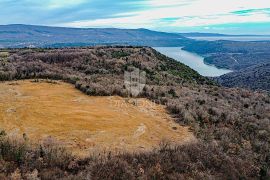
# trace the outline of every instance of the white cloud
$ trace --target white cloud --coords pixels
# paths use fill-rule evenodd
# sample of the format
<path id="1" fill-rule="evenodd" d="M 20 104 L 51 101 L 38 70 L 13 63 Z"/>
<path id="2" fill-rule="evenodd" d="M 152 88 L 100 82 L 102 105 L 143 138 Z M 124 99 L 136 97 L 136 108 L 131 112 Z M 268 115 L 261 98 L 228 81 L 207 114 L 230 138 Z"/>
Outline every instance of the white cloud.
<path id="1" fill-rule="evenodd" d="M 61 8 L 66 7 L 77 5 L 82 3 L 86 1 L 87 0 L 50 0 L 46 1 L 47 6 L 45 6 L 46 8 L 53 9 Z"/>
<path id="2" fill-rule="evenodd" d="M 170 6 L 180 6 L 192 3 L 193 2 L 195 1 L 193 0 L 166 0 L 168 1 L 164 0 L 149 0 L 145 2 L 147 3 L 145 4 L 149 4 L 147 5 L 154 7 Z"/>
<path id="3" fill-rule="evenodd" d="M 186 27 L 203 26 L 214 25 L 219 24 L 238 23 L 247 23 L 266 22 L 270 22 L 270 18 L 268 15 L 264 14 L 257 13 L 249 16 L 238 16 L 230 14 L 229 15 L 213 16 L 208 16 L 196 17 L 191 20 L 183 18 L 182 20 L 179 20 L 174 23 L 171 24 L 171 26 L 181 27 L 182 26 Z"/>
<path id="4" fill-rule="evenodd" d="M 116 18 L 99 19 L 86 21 L 77 21 L 63 24 L 61 24 L 65 26 L 86 27 L 115 27 L 126 28 L 124 27 L 136 28 L 140 27 L 153 28 L 161 26 L 190 27 L 195 26 L 206 26 L 218 24 L 233 23 L 258 22 L 270 22 L 270 15 L 263 11 L 250 14 L 247 16 L 240 16 L 231 12 L 242 10 L 251 9 L 258 9 L 269 8 L 270 6 L 269 0 L 255 0 L 257 1 L 249 0 L 250 1 L 244 0 L 189 0 L 149 0 L 144 3 L 149 7 L 144 10 L 133 12 L 128 12 L 121 14 L 115 14 Z M 170 22 L 163 21 L 161 20 L 165 18 L 179 18 L 179 20 Z M 126 16 L 124 17 L 116 17 L 118 16 Z"/>

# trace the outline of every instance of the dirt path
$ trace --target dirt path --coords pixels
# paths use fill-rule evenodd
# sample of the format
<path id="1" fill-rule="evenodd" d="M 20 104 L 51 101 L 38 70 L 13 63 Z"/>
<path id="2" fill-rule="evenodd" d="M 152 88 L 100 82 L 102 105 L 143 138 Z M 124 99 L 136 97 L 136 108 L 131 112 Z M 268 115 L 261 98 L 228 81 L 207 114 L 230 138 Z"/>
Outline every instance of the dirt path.
<path id="1" fill-rule="evenodd" d="M 61 82 L 54 84 L 44 82 L 40 83 L 35 83 L 28 81 L 8 82 L 0 84 L 0 127 L 5 130 L 10 134 L 16 136 L 21 136 L 24 132 L 30 140 L 37 143 L 48 139 L 53 139 L 78 155 L 85 155 L 91 152 L 99 150 L 122 151 L 134 152 L 150 150 L 155 147 L 157 147 L 162 140 L 166 140 L 175 143 L 183 143 L 195 140 L 194 136 L 187 128 L 176 124 L 166 112 L 163 106 L 152 103 L 145 99 L 139 99 L 137 106 L 121 97 L 93 97 L 87 96 L 78 91 L 71 85 Z"/>

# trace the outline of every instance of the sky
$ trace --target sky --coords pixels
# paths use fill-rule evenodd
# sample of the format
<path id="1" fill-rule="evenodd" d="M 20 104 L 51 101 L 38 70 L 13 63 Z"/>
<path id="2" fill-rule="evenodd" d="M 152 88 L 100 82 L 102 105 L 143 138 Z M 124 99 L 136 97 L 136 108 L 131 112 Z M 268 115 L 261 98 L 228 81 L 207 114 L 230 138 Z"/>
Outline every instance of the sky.
<path id="1" fill-rule="evenodd" d="M 147 28 L 153 30 L 169 32 L 205 32 L 235 34 L 270 34 L 270 0 L 0 0 L 0 24 L 24 24 L 86 28 L 90 27 L 115 28 Z"/>

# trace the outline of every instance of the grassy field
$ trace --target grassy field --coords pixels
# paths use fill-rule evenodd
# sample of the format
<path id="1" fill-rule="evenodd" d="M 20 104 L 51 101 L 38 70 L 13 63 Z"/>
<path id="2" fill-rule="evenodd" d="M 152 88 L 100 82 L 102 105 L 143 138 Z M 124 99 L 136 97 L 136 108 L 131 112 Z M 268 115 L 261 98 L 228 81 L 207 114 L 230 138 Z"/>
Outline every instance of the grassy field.
<path id="1" fill-rule="evenodd" d="M 173 120 L 166 112 L 163 106 L 155 104 L 148 100 L 139 98 L 136 106 L 133 99 L 128 100 L 117 96 L 102 97 L 92 96 L 88 96 L 75 89 L 72 85 L 64 83 L 60 81 L 52 81 L 48 82 L 42 81 L 37 82 L 29 80 L 0 83 L 0 91 L 1 95 L 0 100 L 0 126 L 7 131 L 10 136 L 16 136 L 20 137 L 24 134 L 35 143 L 42 143 L 48 141 L 52 141 L 65 147 L 70 150 L 76 155 L 82 156 L 87 155 L 91 152 L 116 151 L 138 152 L 151 150 L 159 145 L 163 141 L 180 144 L 185 142 L 194 140 L 192 133 L 188 131 L 188 127 L 183 127 L 173 121 Z"/>

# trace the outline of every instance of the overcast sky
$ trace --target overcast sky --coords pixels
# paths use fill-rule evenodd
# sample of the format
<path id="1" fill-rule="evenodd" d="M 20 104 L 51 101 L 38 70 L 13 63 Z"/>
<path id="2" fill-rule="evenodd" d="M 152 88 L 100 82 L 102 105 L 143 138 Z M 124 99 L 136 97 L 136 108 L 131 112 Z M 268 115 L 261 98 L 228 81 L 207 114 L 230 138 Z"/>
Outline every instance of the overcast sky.
<path id="1" fill-rule="evenodd" d="M 128 28 L 148 28 L 154 30 L 173 32 L 212 32 L 236 34 L 270 34 L 270 0 L 0 0 L 0 24 L 25 24 L 74 27 L 105 27 Z"/>

